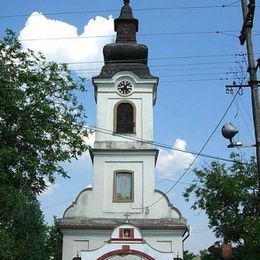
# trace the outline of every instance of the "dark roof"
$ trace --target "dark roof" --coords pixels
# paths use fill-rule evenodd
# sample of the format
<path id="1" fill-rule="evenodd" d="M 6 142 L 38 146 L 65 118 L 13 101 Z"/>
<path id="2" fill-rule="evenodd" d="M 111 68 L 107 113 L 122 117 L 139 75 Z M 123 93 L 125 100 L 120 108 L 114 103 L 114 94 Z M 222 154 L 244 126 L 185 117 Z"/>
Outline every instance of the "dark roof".
<path id="1" fill-rule="evenodd" d="M 138 20 L 134 18 L 132 10 L 129 4 L 129 0 L 125 0 L 124 5 L 121 10 L 120 16 L 114 21 L 114 29 L 117 34 L 115 43 L 107 44 L 103 49 L 103 53 L 105 65 L 103 67 L 99 75 L 93 78 L 93 80 L 100 78 L 111 78 L 117 73 L 121 71 L 130 71 L 136 74 L 138 77 L 146 79 L 157 78 L 151 75 L 149 69 L 147 65 L 148 59 L 148 47 L 142 44 L 138 44 L 136 40 L 136 33 L 138 30 Z"/>
<path id="2" fill-rule="evenodd" d="M 121 22 L 125 22 L 132 23 L 135 25 L 135 30 L 137 33 L 138 29 L 138 20 L 134 18 L 133 14 L 132 9 L 129 4 L 129 2 L 131 1 L 128 0 L 124 1 L 124 5 L 121 9 L 121 11 L 120 15 L 116 20 L 115 18 L 114 29 L 117 33 L 118 29 L 118 24 L 119 26 Z"/>

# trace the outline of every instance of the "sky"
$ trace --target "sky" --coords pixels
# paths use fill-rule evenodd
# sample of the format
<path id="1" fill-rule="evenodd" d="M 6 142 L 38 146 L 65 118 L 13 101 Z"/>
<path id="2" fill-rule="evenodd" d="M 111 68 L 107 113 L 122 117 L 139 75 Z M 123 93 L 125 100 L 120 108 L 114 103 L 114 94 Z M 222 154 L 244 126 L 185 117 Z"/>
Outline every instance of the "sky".
<path id="1" fill-rule="evenodd" d="M 239 130 L 236 140 L 249 145 L 254 144 L 254 135 L 251 106 L 250 88 L 244 88 L 227 111 L 235 95 L 231 93 L 227 94 L 225 86 L 232 85 L 234 81 L 238 84 L 248 84 L 246 47 L 241 46 L 238 39 L 242 24 L 242 14 L 240 1 L 230 0 L 160 0 L 131 0 L 134 15 L 139 21 L 138 43 L 146 44 L 149 49 L 149 66 L 152 74 L 159 77 L 158 96 L 154 111 L 154 141 L 167 146 L 187 151 L 200 152 L 204 145 L 203 154 L 228 159 L 231 150 L 227 148 L 228 141 L 221 136 L 221 127 L 226 123 L 232 122 Z M 10 0 L 1 2 L 0 17 L 0 38 L 4 37 L 6 27 L 15 31 L 23 47 L 42 52 L 50 60 L 68 63 L 74 75 L 87 77 L 87 93 L 79 97 L 86 107 L 89 125 L 95 125 L 95 105 L 91 77 L 98 75 L 103 62 L 102 51 L 103 46 L 114 41 L 113 19 L 118 17 L 122 6 L 122 0 L 103 1 L 99 0 L 62 0 Z M 212 232 L 208 227 L 208 219 L 202 211 L 192 211 L 190 203 L 184 201 L 182 194 L 194 178 L 192 171 L 188 171 L 180 181 L 175 183 L 196 157 L 192 154 L 159 147 L 160 152 L 156 172 L 156 188 L 165 192 L 175 185 L 173 189 L 167 194 L 174 206 L 180 210 L 190 226 L 191 233 L 185 244 L 185 249 L 195 252 L 209 247 L 216 240 Z M 51 223 L 53 215 L 62 217 L 64 210 L 74 201 L 81 190 L 91 185 L 93 168 L 87 153 L 78 160 L 63 164 L 71 178 L 67 179 L 57 178 L 56 183 L 50 186 L 39 198 L 46 221 Z M 255 59 L 260 57 L 260 31 L 259 16 L 260 1 L 258 0 L 254 23 L 253 36 Z M 246 159 L 255 152 L 253 148 L 233 149 Z M 196 167 L 207 165 L 212 159 L 201 156 L 194 162 Z M 94 132 L 86 142 L 94 144 Z"/>

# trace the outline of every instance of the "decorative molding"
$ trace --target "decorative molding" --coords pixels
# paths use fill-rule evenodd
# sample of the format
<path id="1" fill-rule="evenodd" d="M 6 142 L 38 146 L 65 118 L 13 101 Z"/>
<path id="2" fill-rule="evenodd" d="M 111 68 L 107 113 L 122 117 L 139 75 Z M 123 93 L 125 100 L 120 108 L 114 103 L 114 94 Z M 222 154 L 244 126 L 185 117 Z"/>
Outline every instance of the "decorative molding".
<path id="1" fill-rule="evenodd" d="M 154 260 L 156 259 L 148 255 L 143 252 L 138 251 L 136 250 L 130 249 L 130 246 L 127 250 L 127 248 L 122 246 L 122 249 L 118 250 L 115 250 L 107 253 L 97 259 L 98 260 L 105 260 L 109 257 L 120 255 L 124 255 L 126 254 L 131 255 L 140 256 L 147 260 Z"/>

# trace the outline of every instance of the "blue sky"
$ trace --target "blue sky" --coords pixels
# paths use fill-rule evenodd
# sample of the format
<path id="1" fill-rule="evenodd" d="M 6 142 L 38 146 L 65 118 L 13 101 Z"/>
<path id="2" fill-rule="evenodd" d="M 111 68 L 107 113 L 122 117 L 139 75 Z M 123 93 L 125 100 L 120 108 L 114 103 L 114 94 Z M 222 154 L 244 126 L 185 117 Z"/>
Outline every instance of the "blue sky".
<path id="1" fill-rule="evenodd" d="M 160 1 L 150 0 L 131 0 L 134 15 L 139 21 L 138 42 L 146 44 L 149 48 L 149 64 L 152 74 L 160 78 L 157 101 L 154 111 L 154 141 L 170 146 L 198 153 L 213 131 L 231 102 L 233 95 L 225 93 L 225 86 L 235 81 L 239 84 L 246 77 L 246 66 L 245 46 L 240 46 L 238 38 L 242 23 L 240 1 L 230 0 L 196 0 L 164 0 Z M 23 0 L 10 0 L 1 2 L 0 19 L 0 37 L 4 36 L 6 27 L 14 30 L 20 38 L 23 45 L 42 51 L 50 59 L 66 62 L 88 61 L 92 62 L 70 67 L 80 75 L 94 76 L 102 64 L 93 62 L 102 61 L 102 47 L 105 43 L 113 41 L 113 18 L 118 17 L 122 4 L 121 0 L 104 1 L 98 0 L 93 1 Z M 50 222 L 54 214 L 61 218 L 64 211 L 76 197 L 80 190 L 91 184 L 92 176 L 92 166 L 87 155 L 78 161 L 65 165 L 72 179 L 57 178 L 56 184 L 49 189 L 47 193 L 40 197 L 46 220 Z M 254 136 L 251 111 L 250 89 L 244 89 L 243 94 L 238 96 L 219 127 L 202 153 L 218 157 L 228 158 L 230 150 L 226 148 L 228 141 L 221 137 L 221 126 L 227 122 L 233 122 L 239 129 L 239 140 L 249 145 L 254 142 Z M 168 195 L 173 204 L 180 210 L 191 226 L 191 235 L 185 244 L 186 249 L 196 252 L 200 249 L 205 249 L 213 243 L 214 238 L 207 226 L 208 222 L 203 212 L 195 212 L 190 209 L 190 204 L 184 201 L 181 194 L 194 177 L 190 170 Z M 157 188 L 167 191 L 190 164 L 194 157 L 188 154 L 162 149 L 158 164 L 157 177 Z M 95 125 L 95 106 L 91 81 L 87 81 L 88 92 L 80 98 L 86 106 L 89 125 Z M 257 4 L 253 34 L 255 59 L 260 57 L 260 47 L 259 0 Z M 248 148 L 235 151 L 246 157 L 254 153 L 254 149 Z M 196 167 L 211 162 L 209 158 L 201 157 L 196 161 Z M 47 40 L 52 37 L 61 39 Z"/>

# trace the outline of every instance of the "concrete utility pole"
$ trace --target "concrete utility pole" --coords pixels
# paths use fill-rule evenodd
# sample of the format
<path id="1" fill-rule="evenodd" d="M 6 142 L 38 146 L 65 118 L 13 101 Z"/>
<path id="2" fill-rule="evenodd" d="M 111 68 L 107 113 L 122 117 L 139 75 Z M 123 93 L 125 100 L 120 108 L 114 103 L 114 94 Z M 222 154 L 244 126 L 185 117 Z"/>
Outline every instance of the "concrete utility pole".
<path id="1" fill-rule="evenodd" d="M 260 196 L 260 97 L 259 90 L 258 86 L 259 82 L 257 79 L 257 70 L 258 66 L 254 59 L 253 44 L 252 40 L 251 29 L 253 28 L 253 24 L 255 9 L 255 0 L 249 0 L 249 5 L 247 0 L 241 0 L 242 9 L 244 22 L 242 28 L 240 37 L 239 38 L 242 46 L 246 41 L 248 60 L 248 70 L 250 77 L 249 86 L 250 84 L 251 90 L 252 106 L 254 125 L 255 130 L 256 148 L 256 154 L 258 174 L 258 199 Z M 260 201 L 257 201 L 257 211 L 260 216 Z"/>

